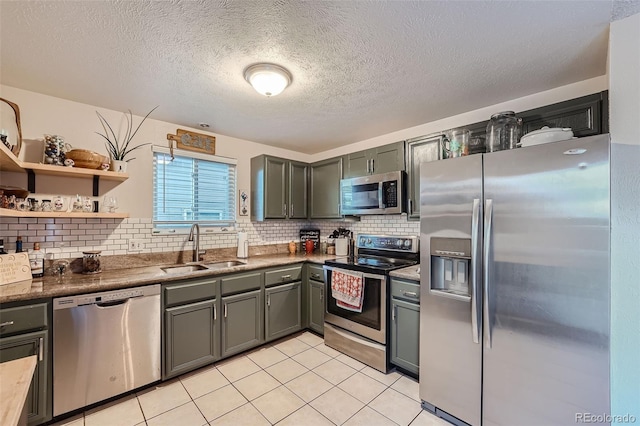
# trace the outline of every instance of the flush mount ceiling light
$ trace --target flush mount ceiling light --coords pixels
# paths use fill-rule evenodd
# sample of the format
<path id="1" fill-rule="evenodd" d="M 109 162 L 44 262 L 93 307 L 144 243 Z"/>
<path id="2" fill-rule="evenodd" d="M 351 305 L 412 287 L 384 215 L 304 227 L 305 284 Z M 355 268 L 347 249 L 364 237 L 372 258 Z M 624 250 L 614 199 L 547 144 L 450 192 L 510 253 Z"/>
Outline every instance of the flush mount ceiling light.
<path id="1" fill-rule="evenodd" d="M 275 64 L 263 63 L 259 63 L 248 67 L 244 72 L 244 77 L 254 88 L 257 92 L 268 97 L 277 95 L 283 91 L 291 82 L 292 78 L 290 73 L 284 68 Z"/>

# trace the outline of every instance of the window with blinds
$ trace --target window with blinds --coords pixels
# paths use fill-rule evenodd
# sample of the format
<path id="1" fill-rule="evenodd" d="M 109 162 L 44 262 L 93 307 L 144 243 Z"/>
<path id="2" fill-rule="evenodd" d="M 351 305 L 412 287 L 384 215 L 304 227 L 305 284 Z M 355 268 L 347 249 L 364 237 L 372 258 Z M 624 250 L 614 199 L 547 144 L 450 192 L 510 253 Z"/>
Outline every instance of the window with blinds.
<path id="1" fill-rule="evenodd" d="M 153 219 L 154 229 L 161 231 L 189 227 L 195 222 L 202 226 L 221 227 L 234 226 L 236 217 L 236 160 L 220 157 L 175 150 L 173 160 L 168 150 L 162 148 L 154 147 L 153 183 L 154 187 L 153 202 Z"/>

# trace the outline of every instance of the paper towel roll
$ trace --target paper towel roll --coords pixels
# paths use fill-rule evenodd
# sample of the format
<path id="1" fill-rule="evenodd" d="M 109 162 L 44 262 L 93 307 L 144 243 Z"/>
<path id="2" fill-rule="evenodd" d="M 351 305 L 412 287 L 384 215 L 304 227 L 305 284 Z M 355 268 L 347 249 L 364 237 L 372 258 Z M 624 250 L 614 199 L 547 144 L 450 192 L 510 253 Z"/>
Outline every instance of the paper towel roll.
<path id="1" fill-rule="evenodd" d="M 238 232 L 237 237 L 238 235 L 238 240 L 237 257 L 240 258 L 247 258 L 248 256 L 248 234 L 245 232 Z"/>

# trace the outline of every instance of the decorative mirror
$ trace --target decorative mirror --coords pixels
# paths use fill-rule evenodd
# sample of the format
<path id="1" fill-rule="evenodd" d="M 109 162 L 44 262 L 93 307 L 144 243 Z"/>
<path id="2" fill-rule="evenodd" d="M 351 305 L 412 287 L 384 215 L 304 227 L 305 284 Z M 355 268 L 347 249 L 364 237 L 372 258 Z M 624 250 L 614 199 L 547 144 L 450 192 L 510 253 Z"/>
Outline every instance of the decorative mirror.
<path id="1" fill-rule="evenodd" d="M 18 105 L 3 98 L 0 98 L 0 139 L 5 146 L 10 149 L 13 154 L 17 157 L 20 151 L 22 143 L 21 127 L 20 122 L 20 114 Z"/>

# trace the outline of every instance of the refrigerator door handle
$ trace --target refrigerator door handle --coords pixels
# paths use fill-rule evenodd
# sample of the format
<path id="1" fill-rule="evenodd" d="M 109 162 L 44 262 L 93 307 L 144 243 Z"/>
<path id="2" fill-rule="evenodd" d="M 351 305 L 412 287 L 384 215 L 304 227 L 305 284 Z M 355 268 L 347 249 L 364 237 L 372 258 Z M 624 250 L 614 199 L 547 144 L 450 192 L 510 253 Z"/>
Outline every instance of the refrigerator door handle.
<path id="1" fill-rule="evenodd" d="M 474 199 L 472 211 L 472 231 L 471 275 L 471 320 L 473 342 L 477 344 L 481 343 L 480 341 L 482 321 L 481 317 L 482 313 L 482 309 L 479 305 L 478 290 L 479 275 L 478 271 L 480 254 L 479 249 L 480 236 L 479 232 L 480 210 L 480 199 Z"/>
<path id="2" fill-rule="evenodd" d="M 493 200 L 488 198 L 485 202 L 484 237 L 483 264 L 483 271 L 484 275 L 483 284 L 484 318 L 486 322 L 486 331 L 484 336 L 485 340 L 485 347 L 489 349 L 491 348 L 491 323 L 489 303 L 489 279 L 490 275 L 489 266 L 490 251 L 491 245 L 492 223 Z"/>

